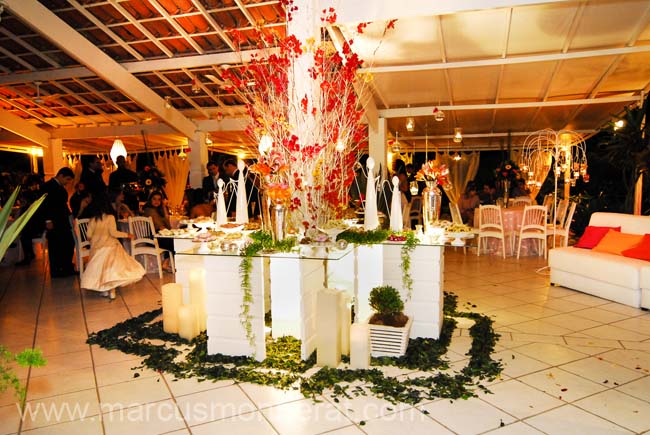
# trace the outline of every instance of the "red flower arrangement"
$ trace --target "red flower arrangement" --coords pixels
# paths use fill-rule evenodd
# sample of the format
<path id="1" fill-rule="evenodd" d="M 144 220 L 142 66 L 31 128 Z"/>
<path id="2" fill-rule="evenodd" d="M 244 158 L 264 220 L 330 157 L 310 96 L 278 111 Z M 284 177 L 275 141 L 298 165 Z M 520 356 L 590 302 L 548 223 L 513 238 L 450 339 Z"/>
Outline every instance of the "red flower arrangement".
<path id="1" fill-rule="evenodd" d="M 521 174 L 520 170 L 516 163 L 511 160 L 507 160 L 500 165 L 495 171 L 496 178 L 500 181 L 503 180 L 513 181 L 520 178 Z"/>
<path id="2" fill-rule="evenodd" d="M 429 182 L 433 182 L 444 187 L 448 187 L 450 183 L 448 179 L 449 169 L 444 165 L 436 166 L 434 160 L 430 160 L 423 165 L 421 169 L 417 172 L 416 176 L 416 180 L 421 181 Z"/>
<path id="3" fill-rule="evenodd" d="M 259 144 L 263 137 L 267 144 L 260 151 L 259 163 L 250 168 L 264 177 L 266 183 L 285 182 L 292 193 L 291 209 L 306 229 L 339 217 L 348 199 L 348 189 L 354 178 L 353 165 L 357 158 L 358 148 L 366 141 L 367 131 L 361 122 L 364 111 L 360 96 L 370 77 L 358 77 L 358 71 L 364 62 L 351 49 L 353 39 L 342 41 L 338 49 L 329 41 L 310 38 L 302 42 L 294 35 L 283 35 L 257 32 L 258 48 L 262 54 L 254 56 L 240 68 L 232 67 L 222 72 L 222 78 L 232 85 L 231 90 L 246 102 L 250 123 L 246 132 Z M 321 21 L 324 26 L 336 22 L 336 14 L 333 7 L 322 11 Z M 282 0 L 288 21 L 292 21 L 298 10 L 291 0 Z M 297 75 L 307 79 L 306 87 L 300 88 L 290 78 Z M 246 40 L 243 34 L 231 30 L 235 42 L 240 43 Z M 367 23 L 357 26 L 357 32 L 362 33 Z M 385 31 L 395 25 L 392 20 L 386 26 Z"/>

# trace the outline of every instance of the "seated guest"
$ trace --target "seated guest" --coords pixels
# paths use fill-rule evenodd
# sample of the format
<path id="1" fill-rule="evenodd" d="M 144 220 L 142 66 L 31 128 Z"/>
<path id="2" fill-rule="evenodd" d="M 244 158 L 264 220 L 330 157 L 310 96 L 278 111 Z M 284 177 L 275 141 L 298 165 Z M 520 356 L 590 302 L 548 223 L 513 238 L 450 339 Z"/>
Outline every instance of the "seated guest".
<path id="1" fill-rule="evenodd" d="M 513 185 L 510 197 L 513 198 L 524 196 L 529 196 L 530 192 L 526 187 L 524 180 L 517 180 Z"/>
<path id="2" fill-rule="evenodd" d="M 483 190 L 479 195 L 480 203 L 484 205 L 492 205 L 496 203 L 496 188 L 486 183 L 483 186 Z"/>
<path id="3" fill-rule="evenodd" d="M 135 216 L 135 214 L 125 202 L 125 195 L 123 189 L 118 189 L 114 190 L 112 188 L 109 192 L 109 196 L 110 202 L 115 212 L 118 219 L 125 220 L 129 217 Z"/>
<path id="4" fill-rule="evenodd" d="M 147 202 L 143 207 L 143 216 L 147 217 L 151 217 L 156 231 L 159 231 L 165 229 L 171 229 L 171 225 L 169 219 L 169 213 L 167 209 L 166 203 L 161 192 L 157 191 L 153 191 L 150 195 Z"/>
<path id="5" fill-rule="evenodd" d="M 470 182 L 467 187 L 464 193 L 459 200 L 458 204 L 463 222 L 472 225 L 474 220 L 474 210 L 479 206 L 480 202 L 479 197 L 476 191 L 476 187 L 474 183 Z"/>

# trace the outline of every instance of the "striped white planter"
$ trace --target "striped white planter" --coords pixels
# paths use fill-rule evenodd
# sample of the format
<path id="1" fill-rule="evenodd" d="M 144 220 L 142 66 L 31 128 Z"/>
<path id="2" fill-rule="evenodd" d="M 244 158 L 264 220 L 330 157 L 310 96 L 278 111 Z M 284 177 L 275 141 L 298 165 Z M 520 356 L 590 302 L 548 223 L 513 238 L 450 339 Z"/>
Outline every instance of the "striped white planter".
<path id="1" fill-rule="evenodd" d="M 398 357 L 404 355 L 407 347 L 412 323 L 412 317 L 409 317 L 405 326 L 401 327 L 394 327 L 382 325 L 377 325 L 369 324 L 370 344 L 370 350 L 371 356 L 376 357 L 386 356 L 391 357 Z"/>

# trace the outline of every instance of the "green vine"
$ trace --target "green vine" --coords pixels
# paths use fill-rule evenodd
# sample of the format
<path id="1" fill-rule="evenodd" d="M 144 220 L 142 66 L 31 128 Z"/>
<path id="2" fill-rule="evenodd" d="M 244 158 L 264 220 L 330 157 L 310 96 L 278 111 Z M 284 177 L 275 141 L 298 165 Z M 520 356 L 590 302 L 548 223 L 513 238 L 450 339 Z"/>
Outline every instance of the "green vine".
<path id="1" fill-rule="evenodd" d="M 252 257 L 263 251 L 272 251 L 289 252 L 296 244 L 298 240 L 294 237 L 290 237 L 280 241 L 274 241 L 270 233 L 263 231 L 257 231 L 250 234 L 251 242 L 244 246 L 240 254 L 242 257 L 239 267 L 239 272 L 241 280 L 241 287 L 243 295 L 240 316 L 240 322 L 245 329 L 247 338 L 250 345 L 254 350 L 256 337 L 252 330 L 252 320 L 251 307 L 253 304 L 253 299 L 250 276 L 252 269 Z"/>
<path id="2" fill-rule="evenodd" d="M 26 393 L 25 387 L 21 383 L 18 377 L 9 365 L 15 363 L 22 367 L 40 367 L 45 365 L 46 361 L 43 356 L 41 350 L 37 349 L 27 349 L 17 354 L 14 354 L 0 344 L 0 393 L 2 393 L 11 387 L 14 391 L 17 398 L 23 403 Z"/>
<path id="3" fill-rule="evenodd" d="M 409 231 L 402 233 L 406 238 L 404 244 L 402 245 L 400 253 L 401 257 L 402 284 L 407 293 L 406 302 L 411 299 L 413 287 L 413 280 L 410 272 L 411 270 L 411 257 L 413 252 L 418 244 L 418 239 L 413 231 Z"/>
<path id="4" fill-rule="evenodd" d="M 314 373 L 315 351 L 306 362 L 300 359 L 300 341 L 291 337 L 283 337 L 276 340 L 267 339 L 267 358 L 259 363 L 248 356 L 207 355 L 207 337 L 204 332 L 189 342 L 174 334 L 164 333 L 161 321 L 155 320 L 163 313 L 160 309 L 148 312 L 107 329 L 90 335 L 87 343 L 144 357 L 142 366 L 155 370 L 172 374 L 178 379 L 191 377 L 213 381 L 229 379 L 239 382 L 249 382 L 285 389 L 298 389 L 307 397 L 316 397 L 329 390 L 334 399 L 372 394 L 394 403 L 399 402 L 413 404 L 438 398 L 458 399 L 475 396 L 475 389 L 487 390 L 479 381 L 494 378 L 501 372 L 501 364 L 489 358 L 498 337 L 492 329 L 492 319 L 476 313 L 457 312 L 456 296 L 445 292 L 443 311 L 446 315 L 439 340 L 419 338 L 410 340 L 406 354 L 399 358 L 372 358 L 372 369 L 358 370 L 323 368 Z M 458 373 L 438 372 L 410 379 L 387 376 L 376 366 L 387 365 L 426 372 L 448 369 L 448 363 L 444 358 L 457 323 L 452 317 L 472 317 L 476 322 L 469 330 L 473 345 L 468 353 L 470 357 L 469 364 Z M 363 387 L 353 381 L 362 381 Z"/>

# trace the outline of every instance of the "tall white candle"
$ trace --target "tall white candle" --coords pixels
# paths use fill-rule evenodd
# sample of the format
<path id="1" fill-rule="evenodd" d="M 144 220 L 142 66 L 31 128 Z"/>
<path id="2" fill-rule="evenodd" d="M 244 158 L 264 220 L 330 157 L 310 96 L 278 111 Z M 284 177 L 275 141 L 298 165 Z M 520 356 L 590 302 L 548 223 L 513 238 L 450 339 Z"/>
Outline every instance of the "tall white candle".
<path id="1" fill-rule="evenodd" d="M 178 317 L 178 309 L 182 302 L 182 284 L 172 283 L 162 285 L 162 287 L 163 330 L 168 333 L 178 333 L 178 328 L 179 324 Z"/>
<path id="2" fill-rule="evenodd" d="M 317 299 L 316 324 L 317 342 L 317 365 L 335 368 L 340 363 L 341 351 L 341 333 L 339 307 L 340 307 L 339 296 L 340 291 L 332 289 L 323 289 L 318 292 Z"/>
<path id="3" fill-rule="evenodd" d="M 218 188 L 216 210 L 216 221 L 218 225 L 221 225 L 227 223 L 227 211 L 225 203 L 224 190 L 224 182 L 221 178 L 217 182 Z"/>
<path id="4" fill-rule="evenodd" d="M 180 336 L 185 339 L 190 340 L 198 335 L 198 326 L 197 321 L 196 310 L 194 306 L 190 305 L 181 305 L 178 309 L 178 319 L 179 323 L 178 327 Z"/>
<path id="5" fill-rule="evenodd" d="M 350 369 L 368 369 L 370 366 L 370 351 L 369 332 L 367 324 L 355 323 L 351 325 L 350 332 Z"/>
<path id="6" fill-rule="evenodd" d="M 350 299 L 349 295 L 342 291 L 339 294 L 339 310 L 340 320 L 341 342 L 341 355 L 349 355 L 350 351 L 350 337 L 351 315 L 351 310 L 349 305 Z"/>
<path id="7" fill-rule="evenodd" d="M 194 306 L 196 311 L 199 331 L 202 331 L 206 329 L 207 322 L 206 303 L 205 276 L 205 269 L 190 269 L 189 284 L 190 304 Z"/>

